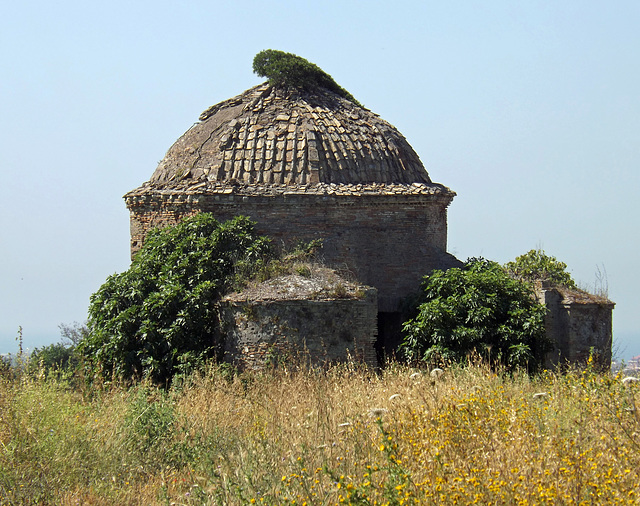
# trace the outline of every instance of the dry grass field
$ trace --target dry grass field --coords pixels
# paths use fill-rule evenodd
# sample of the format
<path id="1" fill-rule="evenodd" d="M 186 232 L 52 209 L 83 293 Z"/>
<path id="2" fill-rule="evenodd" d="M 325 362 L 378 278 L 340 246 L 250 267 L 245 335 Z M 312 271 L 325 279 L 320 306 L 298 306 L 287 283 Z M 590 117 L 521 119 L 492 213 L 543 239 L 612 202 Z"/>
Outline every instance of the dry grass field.
<path id="1" fill-rule="evenodd" d="M 269 372 L 236 374 L 223 367 L 212 367 L 207 373 L 192 377 L 166 391 L 145 383 L 134 386 L 101 385 L 86 389 L 72 388 L 65 380 L 6 376 L 0 379 L 0 504 L 190 505 L 215 504 L 371 505 L 376 504 L 638 504 L 640 500 L 640 416 L 636 409 L 640 396 L 639 383 L 586 369 L 536 376 L 499 374 L 480 362 L 448 368 L 441 374 L 394 365 L 379 373 L 349 363 L 325 371 L 284 367 Z"/>

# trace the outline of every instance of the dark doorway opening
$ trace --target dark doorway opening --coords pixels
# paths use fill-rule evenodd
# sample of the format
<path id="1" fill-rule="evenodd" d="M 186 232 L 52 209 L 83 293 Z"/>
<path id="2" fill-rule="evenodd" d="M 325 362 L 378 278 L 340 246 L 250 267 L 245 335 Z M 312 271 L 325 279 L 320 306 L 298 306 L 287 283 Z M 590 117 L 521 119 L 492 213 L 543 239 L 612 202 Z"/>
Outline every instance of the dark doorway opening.
<path id="1" fill-rule="evenodd" d="M 378 312 L 378 335 L 375 346 L 378 362 L 382 368 L 391 360 L 397 357 L 398 348 L 402 341 L 402 330 L 403 316 L 401 312 Z"/>

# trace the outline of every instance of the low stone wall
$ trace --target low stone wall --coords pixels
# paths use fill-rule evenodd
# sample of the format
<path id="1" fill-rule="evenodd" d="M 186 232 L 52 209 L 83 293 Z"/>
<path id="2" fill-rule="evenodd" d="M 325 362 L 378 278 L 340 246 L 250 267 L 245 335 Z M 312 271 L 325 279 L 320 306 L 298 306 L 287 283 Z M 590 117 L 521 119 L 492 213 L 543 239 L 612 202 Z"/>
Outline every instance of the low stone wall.
<path id="1" fill-rule="evenodd" d="M 329 299 L 317 300 L 224 300 L 220 306 L 226 334 L 225 359 L 241 368 L 259 369 L 266 366 L 302 360 L 316 366 L 355 359 L 371 366 L 377 366 L 376 352 L 374 347 L 377 335 L 377 295 L 375 289 L 368 288 L 360 292 L 360 298 Z"/>

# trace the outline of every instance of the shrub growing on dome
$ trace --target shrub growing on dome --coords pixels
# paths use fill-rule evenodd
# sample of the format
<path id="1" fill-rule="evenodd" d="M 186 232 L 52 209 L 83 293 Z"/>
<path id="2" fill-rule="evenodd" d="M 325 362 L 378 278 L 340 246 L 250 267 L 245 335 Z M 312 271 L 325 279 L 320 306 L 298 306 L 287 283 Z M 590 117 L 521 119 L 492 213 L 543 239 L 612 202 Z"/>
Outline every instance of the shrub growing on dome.
<path id="1" fill-rule="evenodd" d="M 127 271 L 110 276 L 97 292 L 91 296 L 89 311 L 89 335 L 80 342 L 78 349 L 90 369 L 101 372 L 106 377 L 136 378 L 147 377 L 157 382 L 168 382 L 177 373 L 186 372 L 206 360 L 219 358 L 223 345 L 216 305 L 220 296 L 232 287 L 238 275 L 249 272 L 271 255 L 270 240 L 255 233 L 254 223 L 242 216 L 220 223 L 209 214 L 203 213 L 184 220 L 175 226 L 151 231 Z"/>
<path id="2" fill-rule="evenodd" d="M 277 50 L 268 49 L 262 51 L 255 56 L 253 62 L 253 72 L 262 77 L 266 77 L 272 86 L 287 87 L 308 90 L 316 88 L 325 88 L 334 92 L 357 105 L 362 106 L 350 93 L 338 85 L 332 77 L 316 65 L 297 55 Z"/>
<path id="3" fill-rule="evenodd" d="M 420 361 L 461 361 L 471 352 L 476 351 L 511 368 L 526 367 L 532 372 L 542 365 L 545 353 L 551 348 L 544 330 L 545 307 L 535 300 L 529 284 L 511 277 L 498 263 L 479 258 L 471 258 L 460 268 L 453 268 L 446 271 L 437 270 L 425 277 L 420 293 L 416 316 L 405 323 L 403 329 L 405 335 L 401 348 L 408 359 Z"/>

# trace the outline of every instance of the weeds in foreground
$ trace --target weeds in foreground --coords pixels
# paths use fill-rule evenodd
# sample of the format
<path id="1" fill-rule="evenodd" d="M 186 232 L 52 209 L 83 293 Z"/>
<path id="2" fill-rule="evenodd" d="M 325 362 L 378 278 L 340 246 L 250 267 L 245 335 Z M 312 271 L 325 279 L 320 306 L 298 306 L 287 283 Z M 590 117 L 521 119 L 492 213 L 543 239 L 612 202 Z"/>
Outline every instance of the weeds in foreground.
<path id="1" fill-rule="evenodd" d="M 449 368 L 440 376 L 394 364 L 380 374 L 350 364 L 323 371 L 283 368 L 267 373 L 230 374 L 226 368 L 212 367 L 207 373 L 192 376 L 166 392 L 146 383 L 128 388 L 113 385 L 90 392 L 77 392 L 62 378 L 1 377 L 0 382 L 0 504 L 308 504 L 396 505 L 420 504 L 637 504 L 640 463 L 640 419 L 635 407 L 640 397 L 639 382 L 592 371 L 589 367 L 560 374 L 546 373 L 538 377 L 498 374 L 481 364 Z"/>

